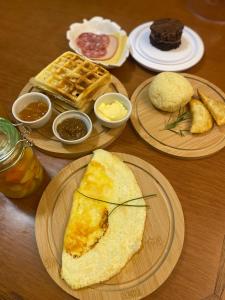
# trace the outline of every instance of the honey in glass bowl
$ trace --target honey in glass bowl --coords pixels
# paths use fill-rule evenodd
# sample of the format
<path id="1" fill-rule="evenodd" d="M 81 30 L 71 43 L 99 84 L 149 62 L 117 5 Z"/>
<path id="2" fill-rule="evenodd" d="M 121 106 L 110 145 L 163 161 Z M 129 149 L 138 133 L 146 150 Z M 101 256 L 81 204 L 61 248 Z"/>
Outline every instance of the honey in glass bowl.
<path id="1" fill-rule="evenodd" d="M 43 169 L 32 149 L 30 145 L 28 145 L 26 140 L 22 139 L 19 132 L 11 122 L 4 118 L 0 118 L 0 191 L 6 196 L 12 198 L 22 198 L 34 192 L 40 185 L 43 179 Z"/>

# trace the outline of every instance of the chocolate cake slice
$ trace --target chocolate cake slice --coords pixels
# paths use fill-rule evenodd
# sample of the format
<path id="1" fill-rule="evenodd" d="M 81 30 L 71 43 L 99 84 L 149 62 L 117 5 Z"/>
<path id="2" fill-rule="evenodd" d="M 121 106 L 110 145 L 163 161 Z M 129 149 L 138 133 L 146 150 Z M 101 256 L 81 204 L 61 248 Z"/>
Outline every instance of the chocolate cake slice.
<path id="1" fill-rule="evenodd" d="M 167 51 L 173 49 L 177 48 L 180 46 L 181 42 L 181 38 L 184 25 L 178 20 L 167 18 L 165 19 L 161 19 L 154 21 L 150 27 L 151 32 L 150 37 L 150 41 L 152 45 L 161 50 Z"/>

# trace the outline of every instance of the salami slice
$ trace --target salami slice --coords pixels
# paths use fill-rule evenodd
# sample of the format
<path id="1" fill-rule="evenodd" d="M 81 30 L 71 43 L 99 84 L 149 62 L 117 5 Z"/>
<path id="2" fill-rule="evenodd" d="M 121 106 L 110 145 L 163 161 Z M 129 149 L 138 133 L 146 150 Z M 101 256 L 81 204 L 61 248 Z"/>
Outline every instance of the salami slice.
<path id="1" fill-rule="evenodd" d="M 97 49 L 99 50 L 92 49 L 94 50 L 84 50 L 82 51 L 83 55 L 87 56 L 85 57 L 94 58 L 99 58 L 105 56 L 107 51 L 105 50 L 107 49 Z"/>
<path id="2" fill-rule="evenodd" d="M 112 36 L 105 34 L 96 34 L 89 32 L 84 32 L 78 36 L 75 42 L 80 49 L 83 55 L 84 55 L 89 58 L 93 58 L 100 59 L 102 58 L 106 59 L 107 53 L 107 49 L 110 45 L 111 39 L 112 41 Z M 112 44 L 115 45 L 115 42 Z M 118 45 L 114 46 L 117 47 L 117 46 Z"/>

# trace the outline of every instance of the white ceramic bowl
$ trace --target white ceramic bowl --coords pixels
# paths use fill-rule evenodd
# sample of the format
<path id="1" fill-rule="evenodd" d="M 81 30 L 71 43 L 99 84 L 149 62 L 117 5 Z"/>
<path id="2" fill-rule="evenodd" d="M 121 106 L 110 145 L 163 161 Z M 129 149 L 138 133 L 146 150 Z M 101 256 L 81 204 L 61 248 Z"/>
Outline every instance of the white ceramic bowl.
<path id="1" fill-rule="evenodd" d="M 82 142 L 86 140 L 90 135 L 92 131 L 92 122 L 88 115 L 84 113 L 73 110 L 72 110 L 61 113 L 57 116 L 54 121 L 52 127 L 53 132 L 56 138 L 60 141 L 65 144 L 77 144 Z M 57 130 L 57 126 L 63 121 L 66 119 L 70 118 L 74 118 L 82 120 L 85 124 L 87 128 L 87 134 L 81 138 L 80 139 L 72 140 L 67 140 L 62 138 L 59 134 Z"/>
<path id="2" fill-rule="evenodd" d="M 49 98 L 45 95 L 41 93 L 37 92 L 30 92 L 32 93 L 27 93 L 17 98 L 13 104 L 12 109 L 12 113 L 15 119 L 19 122 L 32 128 L 38 128 L 42 127 L 50 120 L 52 113 L 52 104 Z M 20 120 L 19 113 L 29 104 L 37 101 L 41 101 L 45 102 L 48 106 L 48 110 L 45 115 L 41 117 L 41 118 L 34 121 L 25 121 L 21 119 Z"/>
<path id="3" fill-rule="evenodd" d="M 122 47 L 122 50 L 117 60 L 111 63 L 110 59 L 105 61 L 103 60 L 98 60 L 87 58 L 97 63 L 102 65 L 107 68 L 112 68 L 121 66 L 126 60 L 129 55 L 129 43 L 126 32 L 115 22 L 114 22 L 109 19 L 105 19 L 99 16 L 96 16 L 88 20 L 84 19 L 83 22 L 71 24 L 69 29 L 66 34 L 67 38 L 69 42 L 69 47 L 82 56 L 80 49 L 76 44 L 76 38 L 82 33 L 87 32 L 91 32 L 97 34 L 105 34 L 114 35 L 121 38 L 125 38 L 126 40 Z"/>
<path id="4" fill-rule="evenodd" d="M 125 122 L 126 123 L 129 118 L 131 114 L 132 109 L 132 105 L 129 99 L 125 96 L 119 93 L 106 93 L 98 98 L 95 102 L 94 107 L 94 111 L 96 116 L 102 125 L 109 128 L 114 128 L 122 126 Z M 110 121 L 106 119 L 103 118 L 98 112 L 98 106 L 102 103 L 113 103 L 111 102 L 117 101 L 116 100 L 120 102 L 124 105 L 127 110 L 127 112 L 126 116 L 122 119 L 115 121 Z"/>

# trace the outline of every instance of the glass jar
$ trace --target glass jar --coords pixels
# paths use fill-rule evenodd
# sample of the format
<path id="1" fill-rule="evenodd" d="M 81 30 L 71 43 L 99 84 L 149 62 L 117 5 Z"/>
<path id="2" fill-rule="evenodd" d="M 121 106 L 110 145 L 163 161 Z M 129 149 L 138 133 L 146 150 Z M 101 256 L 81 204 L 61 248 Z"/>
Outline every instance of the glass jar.
<path id="1" fill-rule="evenodd" d="M 29 142 L 25 139 L 21 138 L 19 131 L 16 128 L 11 122 L 3 118 L 0 118 L 0 192 L 1 192 L 8 197 L 13 198 L 22 198 L 30 194 L 36 190 L 42 182 L 43 176 L 43 169 L 33 151 Z"/>

